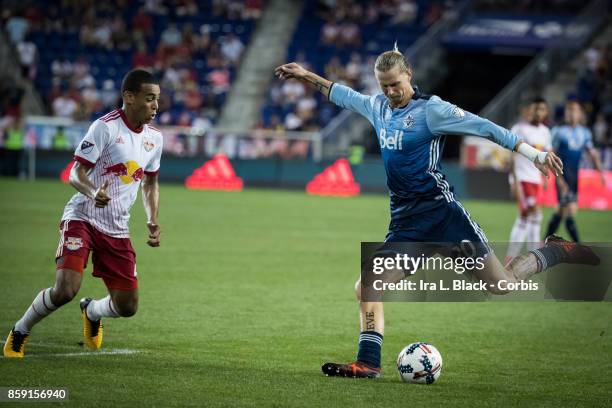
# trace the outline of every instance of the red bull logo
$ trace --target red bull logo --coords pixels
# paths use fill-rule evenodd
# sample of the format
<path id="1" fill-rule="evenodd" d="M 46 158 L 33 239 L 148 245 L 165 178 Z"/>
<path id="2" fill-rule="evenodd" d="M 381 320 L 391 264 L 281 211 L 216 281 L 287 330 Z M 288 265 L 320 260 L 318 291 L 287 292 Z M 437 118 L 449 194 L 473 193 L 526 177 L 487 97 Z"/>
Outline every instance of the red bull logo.
<path id="1" fill-rule="evenodd" d="M 144 174 L 144 170 L 139 166 L 137 162 L 133 161 L 129 161 L 125 163 L 120 163 L 114 164 L 110 166 L 105 167 L 102 175 L 107 175 L 112 174 L 116 176 L 120 179 L 122 183 L 127 184 L 134 182 L 138 182 L 142 179 Z"/>

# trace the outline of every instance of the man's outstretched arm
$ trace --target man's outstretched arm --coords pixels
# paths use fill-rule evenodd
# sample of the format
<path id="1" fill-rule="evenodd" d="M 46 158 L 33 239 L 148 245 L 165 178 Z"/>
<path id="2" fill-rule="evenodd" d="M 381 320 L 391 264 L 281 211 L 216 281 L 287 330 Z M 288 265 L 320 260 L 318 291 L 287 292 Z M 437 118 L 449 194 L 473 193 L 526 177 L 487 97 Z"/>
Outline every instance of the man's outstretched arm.
<path id="1" fill-rule="evenodd" d="M 426 121 L 431 132 L 436 135 L 469 135 L 485 138 L 521 155 L 527 158 L 548 178 L 550 170 L 557 176 L 562 175 L 563 163 L 553 152 L 543 152 L 530 146 L 510 131 L 486 119 L 461 109 L 437 97 L 431 97 L 426 106 Z"/>
<path id="2" fill-rule="evenodd" d="M 365 117 L 371 122 L 373 122 L 373 97 L 362 94 L 344 85 L 334 83 L 307 70 L 295 63 L 289 63 L 275 68 L 275 74 L 282 79 L 296 79 L 315 88 L 329 99 L 333 103 L 342 108 L 351 110 Z"/>

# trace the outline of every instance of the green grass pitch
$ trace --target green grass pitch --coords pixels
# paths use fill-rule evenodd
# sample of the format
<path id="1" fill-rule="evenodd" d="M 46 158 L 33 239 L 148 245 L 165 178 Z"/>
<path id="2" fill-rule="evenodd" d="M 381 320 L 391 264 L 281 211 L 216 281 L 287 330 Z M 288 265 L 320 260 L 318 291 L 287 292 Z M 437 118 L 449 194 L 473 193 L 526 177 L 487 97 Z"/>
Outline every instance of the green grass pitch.
<path id="1" fill-rule="evenodd" d="M 130 354 L 83 354 L 78 302 L 74 300 L 34 328 L 24 361 L 0 359 L 0 386 L 69 388 L 71 406 L 365 406 L 369 407 L 424 406 L 508 407 L 513 406 L 603 406 L 611 404 L 612 344 L 612 307 L 611 303 L 545 302 L 423 303 L 393 303 L 386 306 L 386 332 L 383 350 L 383 376 L 378 380 L 355 380 L 323 377 L 319 367 L 326 361 L 349 361 L 355 357 L 358 332 L 357 307 L 352 288 L 359 271 L 360 241 L 382 241 L 388 224 L 388 199 L 382 195 L 343 199 L 310 197 L 301 192 L 249 190 L 239 193 L 188 191 L 181 186 L 161 185 L 162 247 L 148 249 L 141 201 L 136 202 L 132 219 L 132 239 L 137 252 L 141 302 L 138 314 L 130 319 L 106 319 L 105 352 Z M 58 239 L 57 227 L 63 206 L 72 193 L 71 188 L 55 181 L 21 182 L 0 179 L 0 277 L 0 329 L 5 336 L 39 290 L 52 284 L 54 275 L 53 259 Z M 432 386 L 407 385 L 398 380 L 394 360 L 403 346 L 414 341 L 427 341 L 437 346 L 445 359 L 441 379 Z M 464 203 L 492 241 L 506 241 L 516 212 L 513 204 L 469 201 Z M 577 220 L 584 240 L 610 242 L 611 213 L 582 211 Z M 103 282 L 92 277 L 87 269 L 79 296 L 105 296 Z"/>

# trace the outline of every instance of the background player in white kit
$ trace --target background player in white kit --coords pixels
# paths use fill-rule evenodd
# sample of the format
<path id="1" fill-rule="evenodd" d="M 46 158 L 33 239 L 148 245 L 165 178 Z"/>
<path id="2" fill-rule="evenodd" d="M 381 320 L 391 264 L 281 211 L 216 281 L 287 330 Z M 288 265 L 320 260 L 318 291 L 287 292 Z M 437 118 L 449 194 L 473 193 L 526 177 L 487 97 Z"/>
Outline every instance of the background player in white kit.
<path id="1" fill-rule="evenodd" d="M 102 343 L 103 329 L 101 323 L 101 317 L 129 317 L 137 312 L 138 298 L 135 253 L 129 238 L 129 212 L 136 198 L 141 181 L 143 198 L 149 232 L 148 244 L 154 248 L 160 245 L 160 231 L 157 221 L 159 202 L 158 176 L 163 140 L 159 130 L 147 125 L 157 113 L 160 88 L 153 76 L 147 71 L 137 69 L 129 72 L 124 78 L 122 84 L 123 108 L 115 110 L 93 122 L 84 138 L 75 151 L 75 164 L 70 175 L 70 184 L 78 191 L 66 205 L 60 226 L 60 240 L 56 255 L 56 280 L 54 286 L 42 290 L 10 332 L 3 349 L 5 357 L 23 357 L 28 337 L 33 326 L 61 306 L 71 301 L 80 289 L 83 271 L 92 252 L 93 275 L 102 278 L 110 294 L 101 300 L 82 299 L 80 305 L 84 328 L 85 344 L 92 349 L 99 349 Z"/>
<path id="2" fill-rule="evenodd" d="M 546 188 L 546 180 L 542 178 L 542 174 L 531 162 L 521 155 L 513 154 L 512 167 L 510 174 L 510 182 L 518 204 L 519 212 L 512 228 L 505 264 L 507 264 L 520 253 L 525 241 L 530 251 L 539 247 L 542 217 L 542 212 L 538 205 L 538 199 L 543 183 Z M 523 112 L 523 119 L 512 128 L 511 132 L 517 135 L 525 142 L 539 150 L 546 151 L 551 151 L 551 134 L 549 129 L 544 123 L 548 115 L 548 104 L 543 98 L 538 97 L 533 100 L 527 112 Z"/>

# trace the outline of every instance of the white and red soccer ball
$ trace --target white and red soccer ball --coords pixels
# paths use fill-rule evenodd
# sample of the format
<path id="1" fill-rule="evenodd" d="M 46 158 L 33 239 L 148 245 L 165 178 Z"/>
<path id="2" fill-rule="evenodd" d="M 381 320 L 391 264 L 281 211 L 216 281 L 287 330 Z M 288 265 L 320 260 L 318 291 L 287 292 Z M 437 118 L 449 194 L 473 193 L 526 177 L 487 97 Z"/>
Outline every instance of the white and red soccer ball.
<path id="1" fill-rule="evenodd" d="M 443 364 L 442 357 L 438 350 L 431 344 L 422 342 L 418 342 L 407 345 L 399 354 L 397 361 L 397 368 L 401 379 L 405 382 L 423 384 L 431 384 L 437 380 L 441 374 Z"/>

